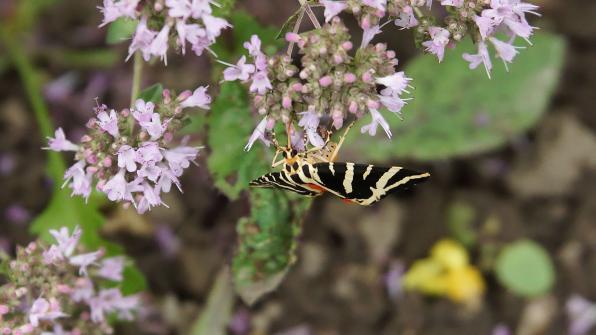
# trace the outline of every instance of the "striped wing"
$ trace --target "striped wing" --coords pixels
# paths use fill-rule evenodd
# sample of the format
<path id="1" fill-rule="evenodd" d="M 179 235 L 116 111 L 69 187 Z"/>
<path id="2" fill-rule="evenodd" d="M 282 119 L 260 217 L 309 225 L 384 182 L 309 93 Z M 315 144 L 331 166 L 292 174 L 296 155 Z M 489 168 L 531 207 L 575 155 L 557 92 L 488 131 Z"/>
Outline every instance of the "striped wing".
<path id="1" fill-rule="evenodd" d="M 249 185 L 253 187 L 276 188 L 281 188 L 287 190 L 292 191 L 305 196 L 316 196 L 321 194 L 323 190 L 317 189 L 310 189 L 305 185 L 297 174 L 289 175 L 283 172 L 274 172 L 262 176 L 250 182 Z"/>
<path id="2" fill-rule="evenodd" d="M 380 167 L 371 165 L 350 163 L 316 163 L 302 166 L 299 176 L 303 183 L 313 183 L 334 194 L 342 198 L 361 205 L 369 205 L 378 201 L 390 193 L 397 192 L 407 189 L 416 184 L 425 180 L 431 176 L 427 173 L 421 173 L 403 168 L 399 167 Z"/>

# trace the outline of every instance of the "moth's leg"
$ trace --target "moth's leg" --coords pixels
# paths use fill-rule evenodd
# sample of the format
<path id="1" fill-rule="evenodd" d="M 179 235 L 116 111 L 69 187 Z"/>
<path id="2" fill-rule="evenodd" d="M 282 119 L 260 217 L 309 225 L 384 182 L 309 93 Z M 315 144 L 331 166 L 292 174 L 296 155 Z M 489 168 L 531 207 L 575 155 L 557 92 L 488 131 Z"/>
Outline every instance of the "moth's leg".
<path id="1" fill-rule="evenodd" d="M 280 160 L 276 162 L 272 162 L 271 168 L 272 167 L 273 168 L 278 166 L 284 163 L 285 161 L 285 159 L 280 159 Z"/>
<path id="2" fill-rule="evenodd" d="M 273 158 L 271 163 L 271 167 L 273 167 L 277 166 L 279 162 L 276 162 L 276 160 L 280 152 L 280 150 L 276 150 L 276 152 Z"/>
<path id="3" fill-rule="evenodd" d="M 339 151 L 345 139 L 345 138 L 352 127 L 354 126 L 355 122 L 356 121 L 352 121 L 348 126 L 341 137 L 335 149 L 331 155 L 329 160 L 330 162 L 334 162 L 337 157 Z"/>

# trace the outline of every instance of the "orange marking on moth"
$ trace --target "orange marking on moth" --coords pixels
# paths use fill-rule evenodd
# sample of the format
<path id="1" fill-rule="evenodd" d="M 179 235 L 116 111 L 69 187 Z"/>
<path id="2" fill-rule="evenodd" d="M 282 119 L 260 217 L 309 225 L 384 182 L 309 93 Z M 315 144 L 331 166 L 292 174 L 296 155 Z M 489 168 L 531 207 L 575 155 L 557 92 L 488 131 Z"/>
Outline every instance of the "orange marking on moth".
<path id="1" fill-rule="evenodd" d="M 305 185 L 312 190 L 320 192 L 325 192 L 326 190 L 320 186 L 315 184 L 309 183 Z"/>
<path id="2" fill-rule="evenodd" d="M 341 201 L 347 204 L 355 204 L 355 202 L 354 201 L 350 199 L 342 198 Z"/>

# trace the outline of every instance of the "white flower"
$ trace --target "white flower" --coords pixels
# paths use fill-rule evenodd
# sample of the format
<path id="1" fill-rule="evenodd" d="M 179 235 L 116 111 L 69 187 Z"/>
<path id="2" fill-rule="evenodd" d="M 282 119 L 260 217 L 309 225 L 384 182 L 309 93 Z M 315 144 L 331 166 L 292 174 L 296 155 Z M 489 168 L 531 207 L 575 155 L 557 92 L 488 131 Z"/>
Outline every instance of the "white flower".
<path id="1" fill-rule="evenodd" d="M 80 267 L 79 272 L 80 275 L 87 276 L 87 267 L 95 263 L 104 253 L 100 250 L 97 251 L 78 255 L 69 258 L 70 264 Z"/>
<path id="2" fill-rule="evenodd" d="M 133 172 L 137 170 L 137 166 L 135 161 L 136 155 L 135 150 L 131 146 L 127 145 L 122 145 L 118 151 L 118 167 L 122 168 L 126 168 L 127 172 Z"/>
<path id="3" fill-rule="evenodd" d="M 269 142 L 265 137 L 265 133 L 268 121 L 266 116 L 259 123 L 251 135 L 248 141 L 248 142 L 244 148 L 245 151 L 249 151 L 257 139 L 261 139 L 267 146 L 269 146 Z"/>
<path id="4" fill-rule="evenodd" d="M 55 138 L 48 137 L 48 141 L 49 147 L 43 149 L 48 149 L 54 151 L 78 151 L 79 147 L 66 139 L 65 134 L 61 127 L 55 130 Z"/>
<path id="5" fill-rule="evenodd" d="M 376 134 L 377 126 L 380 125 L 384 130 L 390 139 L 392 135 L 388 124 L 381 114 L 375 109 L 370 109 L 372 120 L 370 124 L 366 125 L 361 128 L 361 133 L 368 132 L 370 136 L 374 136 Z"/>

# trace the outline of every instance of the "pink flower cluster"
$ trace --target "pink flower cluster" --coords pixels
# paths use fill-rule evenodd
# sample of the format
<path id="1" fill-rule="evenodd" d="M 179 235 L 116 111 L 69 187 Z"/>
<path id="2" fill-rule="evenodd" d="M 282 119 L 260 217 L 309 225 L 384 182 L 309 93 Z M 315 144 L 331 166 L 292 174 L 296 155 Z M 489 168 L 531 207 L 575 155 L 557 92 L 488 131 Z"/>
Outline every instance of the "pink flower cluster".
<path id="1" fill-rule="evenodd" d="M 191 107 L 208 109 L 212 98 L 206 93 L 206 87 L 199 87 L 193 92 L 187 91 L 174 98 L 168 90 L 164 90 L 162 102 L 158 104 L 137 99 L 134 108 L 118 112 L 103 105 L 95 107 L 96 116 L 87 123 L 89 133 L 81 138 L 80 145 L 75 145 L 66 139 L 62 129 L 57 129 L 54 138 L 49 138 L 49 149 L 55 151 L 74 151 L 77 162 L 65 172 L 65 182 L 72 190 L 72 194 L 82 196 L 86 199 L 90 196 L 94 179 L 97 180 L 96 188 L 107 195 L 108 199 L 133 205 L 140 214 L 144 213 L 155 206 L 164 205 L 160 196 L 162 192 L 168 193 L 174 184 L 181 192 L 179 178 L 195 159 L 200 148 L 183 145 L 171 147 L 174 135 L 188 119 L 184 109 Z"/>
<path id="2" fill-rule="evenodd" d="M 404 29 L 417 28 L 415 32 L 426 52 L 433 54 L 438 58 L 439 62 L 443 60 L 446 47 L 452 47 L 468 33 L 477 36 L 478 54 L 463 54 L 464 59 L 470 63 L 470 68 L 474 68 L 483 63 L 489 77 L 492 65 L 486 42 L 489 41 L 494 47 L 498 58 L 502 59 L 507 68 L 507 63 L 511 63 L 518 52 L 519 47 L 513 45 L 516 37 L 520 37 L 528 42 L 535 28 L 530 25 L 525 17 L 526 13 L 540 15 L 536 12 L 537 6 L 516 0 L 442 0 L 441 5 L 446 7 L 449 14 L 444 21 L 448 24 L 444 27 L 430 25 L 435 21 L 430 13 L 424 14 L 420 7 L 430 7 L 433 1 L 377 0 L 349 0 L 343 1 L 319 0 L 320 4 L 324 6 L 324 14 L 327 22 L 344 11 L 349 11 L 357 17 L 364 32 L 363 40 L 367 41 L 381 31 L 382 26 L 379 22 L 386 16 L 390 19 L 385 24 L 394 19 L 394 24 Z M 502 32 L 510 38 L 505 42 L 500 40 L 495 37 L 496 32 Z M 470 26 L 475 26 L 477 31 L 468 32 Z"/>
<path id="3" fill-rule="evenodd" d="M 245 47 L 254 60 L 254 64 L 247 63 L 244 56 L 235 65 L 225 63 L 230 66 L 224 71 L 224 80 L 231 81 L 238 80 L 249 83 L 254 98 L 253 103 L 258 113 L 264 116 L 248 141 L 245 150 L 249 150 L 257 139 L 269 144 L 266 134 L 279 120 L 288 126 L 294 147 L 299 150 L 305 150 L 304 137 L 314 147 L 321 147 L 325 143 L 321 134 L 328 128 L 340 129 L 348 118 L 361 118 L 368 112 L 371 116 L 371 122 L 361 128 L 361 132 L 375 135 L 380 125 L 389 138 L 392 134 L 387 123 L 380 111 L 382 108 L 399 116 L 402 108 L 407 102 L 401 97 L 407 90 L 410 80 L 403 72 L 395 72 L 398 61 L 394 52 L 381 43 L 374 45 L 370 43 L 375 34 L 370 34 L 356 51 L 354 49 L 347 29 L 339 18 L 335 17 L 318 29 L 300 34 L 288 33 L 285 40 L 297 46 L 300 59 L 297 67 L 289 55 L 266 56 L 260 50 L 260 41 L 257 36 L 252 36 L 250 41 L 245 43 Z"/>
<path id="4" fill-rule="evenodd" d="M 128 58 L 137 51 L 141 53 L 146 62 L 152 57 L 160 57 L 167 66 L 167 53 L 170 41 L 170 37 L 174 38 L 180 52 L 185 55 L 187 42 L 195 54 L 199 56 L 212 45 L 223 30 L 231 26 L 226 20 L 213 15 L 212 5 L 217 5 L 216 1 L 206 0 L 164 0 L 152 0 L 148 1 L 132 0 L 104 0 L 103 5 L 100 9 L 104 16 L 101 27 L 122 17 L 139 21 L 130 46 Z"/>
<path id="5" fill-rule="evenodd" d="M 47 248 L 42 242 L 32 242 L 25 248 L 19 248 L 15 259 L 9 262 L 7 277 L 8 283 L 0 287 L 0 333 L 9 335 L 34 334 L 69 334 L 73 335 L 86 334 L 93 332 L 108 333 L 112 331 L 107 319 L 112 315 L 121 320 L 132 320 L 140 305 L 139 295 L 123 296 L 119 288 L 102 289 L 97 284 L 101 281 L 122 282 L 125 262 L 124 257 L 118 256 L 104 259 L 102 251 L 75 254 L 82 231 L 76 226 L 71 235 L 65 226 L 58 230 L 49 230 L 56 242 Z"/>

